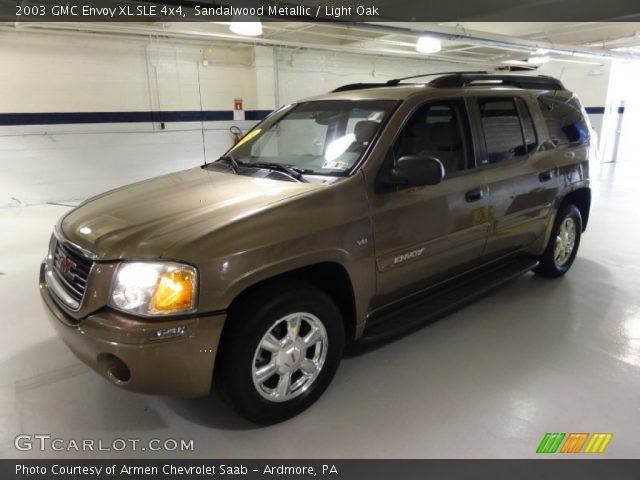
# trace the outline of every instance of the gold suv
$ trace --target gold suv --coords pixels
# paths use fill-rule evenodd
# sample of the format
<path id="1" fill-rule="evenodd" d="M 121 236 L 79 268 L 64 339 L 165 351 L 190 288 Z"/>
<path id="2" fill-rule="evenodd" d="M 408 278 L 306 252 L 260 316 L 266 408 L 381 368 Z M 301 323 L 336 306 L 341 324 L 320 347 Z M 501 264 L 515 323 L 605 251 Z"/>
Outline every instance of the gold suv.
<path id="1" fill-rule="evenodd" d="M 527 271 L 551 278 L 565 274 L 574 260 L 590 211 L 589 167 L 591 130 L 580 102 L 557 80 L 549 77 L 467 73 L 437 74 L 430 82 L 408 83 L 406 78 L 381 84 L 349 84 L 331 93 L 284 106 L 262 121 L 220 159 L 202 166 L 126 186 L 89 199 L 65 215 L 57 224 L 40 275 L 40 291 L 57 331 L 75 354 L 113 384 L 139 392 L 187 396 L 207 396 L 215 385 L 241 414 L 256 423 L 276 423 L 303 411 L 322 394 L 336 372 L 346 345 L 356 341 L 374 342 L 405 333 Z"/>

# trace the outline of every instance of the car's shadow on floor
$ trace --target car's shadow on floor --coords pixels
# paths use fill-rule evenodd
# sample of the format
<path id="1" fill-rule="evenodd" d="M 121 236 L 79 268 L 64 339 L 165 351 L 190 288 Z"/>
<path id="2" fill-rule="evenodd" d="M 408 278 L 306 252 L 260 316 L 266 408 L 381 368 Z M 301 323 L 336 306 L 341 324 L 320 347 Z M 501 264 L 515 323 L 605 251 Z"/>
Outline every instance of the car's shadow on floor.
<path id="1" fill-rule="evenodd" d="M 343 355 L 343 359 L 355 358 L 375 351 L 400 341 L 425 328 L 444 320 L 451 315 L 477 303 L 485 301 L 500 301 L 500 295 L 505 295 L 510 299 L 534 295 L 551 294 L 559 289 L 569 288 L 565 282 L 570 279 L 573 274 L 597 279 L 606 284 L 611 275 L 604 266 L 594 261 L 578 257 L 571 271 L 566 276 L 554 279 L 541 277 L 528 273 L 496 287 L 486 294 L 483 298 L 466 303 L 451 311 L 429 319 L 411 329 L 385 339 L 373 341 L 360 341 L 348 345 Z"/>
<path id="2" fill-rule="evenodd" d="M 41 423 L 54 432 L 59 424 L 76 428 L 82 431 L 151 431 L 166 428 L 168 424 L 157 402 L 189 423 L 213 429 L 247 431 L 265 428 L 242 418 L 215 392 L 208 397 L 192 399 L 165 397 L 149 397 L 120 390 L 104 381 L 79 362 L 74 362 L 61 341 L 53 337 L 9 358 L 0 369 L 7 377 L 16 379 L 7 385 L 16 394 L 16 405 L 28 404 L 36 407 L 36 415 L 28 421 Z M 469 314 L 455 315 L 449 328 L 467 331 L 475 324 L 492 324 L 494 330 L 507 338 L 524 322 L 534 323 L 535 328 L 552 328 L 542 321 L 549 313 L 558 313 L 558 303 L 567 314 L 553 330 L 554 338 L 560 336 L 557 331 L 581 327 L 575 323 L 583 320 L 572 314 L 574 300 L 588 293 L 587 288 L 604 291 L 611 288 L 611 274 L 604 265 L 585 259 L 578 258 L 571 272 L 564 278 L 554 280 L 539 278 L 529 274 L 514 280 L 495 290 L 476 303 L 490 302 L 490 307 L 485 306 Z M 357 358 L 407 339 L 414 331 L 386 341 L 369 344 L 357 344 L 346 351 L 345 358 L 357 371 L 369 362 L 359 363 Z M 434 328 L 433 332 L 423 331 L 429 338 L 408 342 L 408 349 L 424 348 L 424 339 L 439 343 L 447 315 L 416 329 Z M 610 296 L 604 296 L 586 320 L 592 322 L 605 317 L 609 308 Z M 521 319 L 515 317 L 523 309 L 536 309 L 537 313 Z M 550 355 L 560 355 L 556 344 L 542 345 L 550 350 Z M 50 404 L 65 405 L 65 408 L 57 408 L 55 416 L 50 415 Z M 80 418 L 76 411 L 87 409 L 90 415 Z M 555 310 L 545 311 L 547 302 L 555 302 Z M 18 416 L 27 415 L 19 406 Z M 51 365 L 51 369 L 43 369 L 42 365 Z M 457 312 L 464 312 L 464 307 Z"/>
<path id="3" fill-rule="evenodd" d="M 573 308 L 572 301 L 576 296 L 576 290 L 581 290 L 581 279 L 586 278 L 596 279 L 596 283 L 608 284 L 611 276 L 606 267 L 590 260 L 578 258 L 572 270 L 566 277 L 558 279 L 547 279 L 528 274 L 524 275 L 496 288 L 482 298 L 442 316 L 431 320 L 413 330 L 383 341 L 368 343 L 357 343 L 348 347 L 343 357 L 347 361 L 357 359 L 404 340 L 421 330 L 439 324 L 446 327 L 442 322 L 446 322 L 447 318 L 477 303 L 488 302 L 496 305 L 490 309 L 489 317 L 484 319 L 473 314 L 465 315 L 457 315 L 455 320 L 461 329 L 470 328 L 462 325 L 468 322 L 494 321 L 493 316 L 497 311 L 501 318 L 499 322 L 506 338 L 510 337 L 509 330 L 519 331 L 518 318 L 509 316 L 506 312 L 513 312 L 508 306 L 516 304 L 530 305 L 542 298 L 552 302 L 561 298 L 569 316 Z M 197 399 L 166 399 L 165 403 L 177 414 L 187 420 L 211 428 L 230 430 L 248 430 L 265 428 L 242 419 L 216 392 L 209 397 Z M 603 312 L 593 312 L 597 316 L 602 315 L 608 307 L 606 302 L 598 306 Z M 565 329 L 572 328 L 571 317 L 560 328 Z M 540 309 L 540 315 L 545 316 L 544 309 Z M 572 282 L 572 276 L 577 277 Z"/>
<path id="4" fill-rule="evenodd" d="M 224 401 L 219 393 L 214 391 L 210 396 L 199 398 L 164 398 L 163 400 L 167 407 L 171 409 L 174 413 L 186 420 L 193 423 L 210 428 L 226 430 L 253 430 L 265 427 L 255 424 L 244 419 L 237 413 Z"/>
<path id="5" fill-rule="evenodd" d="M 162 406 L 189 422 L 211 428 L 226 430 L 249 430 L 261 427 L 245 420 L 232 410 L 217 392 L 204 398 L 189 399 L 144 395 L 126 391 L 112 385 L 70 354 L 62 341 L 55 336 L 11 356 L 0 367 L 0 378 L 6 381 L 0 386 L 0 394 L 8 398 L 15 397 L 16 410 L 12 414 L 18 417 L 18 423 L 29 427 L 58 432 L 70 429 L 85 432 L 135 432 L 160 430 L 168 426 L 168 421 L 164 417 Z M 78 411 L 87 413 L 79 416 Z"/>

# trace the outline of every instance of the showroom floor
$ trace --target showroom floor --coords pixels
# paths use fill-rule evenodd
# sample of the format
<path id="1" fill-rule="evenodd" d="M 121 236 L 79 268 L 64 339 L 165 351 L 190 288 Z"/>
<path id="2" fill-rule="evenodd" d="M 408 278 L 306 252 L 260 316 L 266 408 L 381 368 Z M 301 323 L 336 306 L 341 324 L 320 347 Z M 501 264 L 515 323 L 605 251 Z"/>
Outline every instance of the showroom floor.
<path id="1" fill-rule="evenodd" d="M 612 432 L 613 436 L 606 457 L 636 457 L 640 456 L 640 197 L 640 171 L 619 165 L 608 169 L 601 182 L 590 225 L 571 273 L 555 282 L 526 275 L 478 302 L 405 338 L 344 360 L 332 386 L 313 408 L 295 419 L 273 427 L 258 428 L 241 420 L 216 398 L 189 400 L 143 396 L 117 389 L 79 363 L 55 335 L 41 308 L 37 283 L 38 269 L 54 222 L 67 208 L 53 205 L 0 209 L 0 320 L 4 333 L 0 338 L 0 431 L 7 432 L 0 446 L 0 457 L 43 456 L 39 451 L 19 452 L 6 439 L 22 433 L 47 434 L 66 439 L 163 438 L 194 439 L 194 452 L 178 454 L 202 458 L 391 457 L 532 457 L 545 432 Z M 177 456 L 176 452 L 155 453 L 126 451 L 122 456 Z M 47 452 L 44 456 L 77 457 L 73 452 Z M 119 453 L 84 453 L 110 459 Z"/>

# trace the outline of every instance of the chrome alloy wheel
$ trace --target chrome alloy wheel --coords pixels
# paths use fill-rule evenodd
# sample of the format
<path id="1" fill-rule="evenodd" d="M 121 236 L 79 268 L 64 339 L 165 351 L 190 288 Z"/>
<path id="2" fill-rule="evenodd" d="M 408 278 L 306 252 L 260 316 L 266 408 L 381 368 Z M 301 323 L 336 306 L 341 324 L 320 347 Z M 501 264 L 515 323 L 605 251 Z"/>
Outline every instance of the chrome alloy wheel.
<path id="1" fill-rule="evenodd" d="M 273 402 L 283 402 L 293 399 L 305 392 L 319 376 L 327 355 L 328 339 L 325 327 L 318 317 L 310 313 L 304 312 L 297 312 L 285 316 L 274 322 L 259 343 L 253 358 L 252 369 L 253 383 L 259 394 L 264 398 Z"/>
<path id="2" fill-rule="evenodd" d="M 564 219 L 559 227 L 554 247 L 554 261 L 557 267 L 563 267 L 570 258 L 574 250 L 576 242 L 576 221 L 571 217 L 569 216 Z"/>

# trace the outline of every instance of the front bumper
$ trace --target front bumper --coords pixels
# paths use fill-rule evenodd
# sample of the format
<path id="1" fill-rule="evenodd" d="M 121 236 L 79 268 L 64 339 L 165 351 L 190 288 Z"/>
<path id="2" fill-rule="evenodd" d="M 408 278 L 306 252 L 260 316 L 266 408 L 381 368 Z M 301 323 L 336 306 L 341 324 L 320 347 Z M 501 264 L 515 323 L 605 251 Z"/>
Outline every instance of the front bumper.
<path id="1" fill-rule="evenodd" d="M 67 314 L 57 303 L 44 280 L 45 266 L 43 262 L 40 273 L 40 292 L 50 320 L 59 335 L 77 357 L 112 383 L 126 389 L 142 393 L 194 397 L 208 395 L 211 389 L 214 363 L 219 341 L 226 315 L 220 314 L 182 319 L 142 320 L 108 309 L 102 309 L 78 321 Z M 151 339 L 154 331 L 182 326 L 184 332 L 179 336 L 166 339 Z"/>

